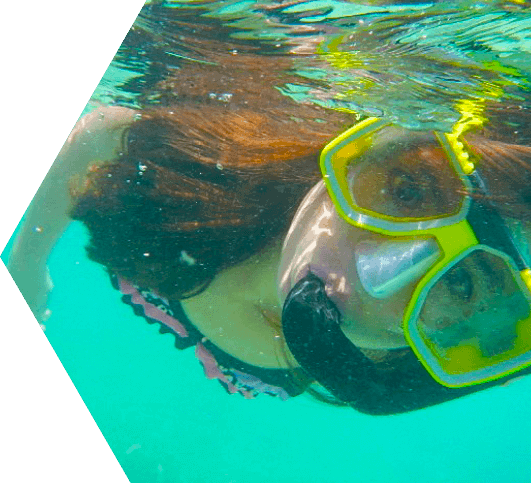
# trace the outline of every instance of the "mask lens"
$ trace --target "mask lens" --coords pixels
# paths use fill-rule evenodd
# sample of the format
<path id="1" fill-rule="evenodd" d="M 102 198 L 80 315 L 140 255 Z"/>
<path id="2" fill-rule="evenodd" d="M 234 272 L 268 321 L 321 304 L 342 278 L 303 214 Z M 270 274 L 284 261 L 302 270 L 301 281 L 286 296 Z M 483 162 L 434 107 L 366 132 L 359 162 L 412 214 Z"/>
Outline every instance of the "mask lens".
<path id="1" fill-rule="evenodd" d="M 433 132 L 413 132 L 391 125 L 378 128 L 378 121 L 373 123 L 360 129 L 356 128 L 335 140 L 324 149 L 321 156 L 321 167 L 328 190 L 340 214 L 357 226 L 371 226 L 386 233 L 434 228 L 454 223 L 464 218 L 468 209 L 467 188 L 465 177 L 460 174 L 460 169 L 454 162 L 451 153 L 447 153 Z"/>
<path id="2" fill-rule="evenodd" d="M 409 335 L 425 364 L 444 384 L 451 386 L 469 385 L 495 378 L 518 369 L 531 362 L 531 307 L 529 298 L 517 271 L 502 257 L 482 249 L 476 249 L 445 272 L 431 285 L 416 319 L 408 327 Z"/>
<path id="3" fill-rule="evenodd" d="M 465 188 L 434 135 L 430 134 L 414 136 L 409 133 L 407 138 L 398 136 L 400 129 L 390 127 L 385 130 L 399 131 L 393 136 L 386 132 L 389 141 L 366 151 L 360 156 L 351 160 L 347 167 L 347 179 L 353 205 L 374 214 L 399 220 L 423 220 L 454 215 L 460 211 L 464 200 Z"/>

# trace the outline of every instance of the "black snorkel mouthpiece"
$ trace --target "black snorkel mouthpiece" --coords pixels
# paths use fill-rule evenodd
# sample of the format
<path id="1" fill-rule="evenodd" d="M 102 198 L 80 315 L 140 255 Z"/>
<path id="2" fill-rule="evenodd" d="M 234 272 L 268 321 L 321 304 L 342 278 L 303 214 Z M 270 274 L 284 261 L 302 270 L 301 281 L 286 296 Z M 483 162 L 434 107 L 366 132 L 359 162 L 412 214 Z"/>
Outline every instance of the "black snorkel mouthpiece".
<path id="1" fill-rule="evenodd" d="M 333 302 L 327 297 L 323 281 L 310 272 L 294 286 L 285 301 L 282 318 L 283 330 L 289 349 L 304 369 L 338 399 L 348 403 L 357 401 L 361 392 L 368 390 L 366 382 L 374 377 L 374 365 L 359 349 L 350 342 L 340 329 L 340 314 Z"/>
<path id="2" fill-rule="evenodd" d="M 421 409 L 453 399 L 502 383 L 510 377 L 477 386 L 450 388 L 438 384 L 424 368 L 412 351 L 394 361 L 391 367 L 380 368 L 346 337 L 340 327 L 341 315 L 334 303 L 326 295 L 324 282 L 313 273 L 307 273 L 290 291 L 285 301 L 282 316 L 283 333 L 289 349 L 304 370 L 339 400 L 364 413 L 374 415 L 390 415 Z"/>

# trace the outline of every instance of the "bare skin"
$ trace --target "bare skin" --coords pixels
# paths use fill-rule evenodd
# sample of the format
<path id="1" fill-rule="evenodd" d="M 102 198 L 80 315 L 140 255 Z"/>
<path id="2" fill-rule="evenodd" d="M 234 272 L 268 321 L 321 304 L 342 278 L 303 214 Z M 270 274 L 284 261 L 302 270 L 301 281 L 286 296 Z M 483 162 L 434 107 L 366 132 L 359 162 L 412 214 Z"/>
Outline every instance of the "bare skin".
<path id="1" fill-rule="evenodd" d="M 281 245 L 278 243 L 263 253 L 255 255 L 246 261 L 219 274 L 206 291 L 192 298 L 182 301 L 182 306 L 192 321 L 205 336 L 223 350 L 245 362 L 256 366 L 272 368 L 288 368 L 288 360 L 292 367 L 297 364 L 291 356 L 286 361 L 285 344 L 280 328 L 282 306 L 276 291 L 276 281 Z"/>
<path id="2" fill-rule="evenodd" d="M 85 116 L 76 124 L 25 214 L 25 221 L 15 242 L 8 264 L 8 269 L 35 316 L 41 322 L 46 316 L 46 301 L 53 284 L 48 275 L 47 260 L 56 242 L 71 221 L 68 215 L 71 205 L 69 193 L 69 184 L 72 177 L 84 175 L 89 165 L 101 161 L 111 160 L 119 155 L 123 130 L 134 118 L 135 111 L 117 107 L 98 108 Z"/>

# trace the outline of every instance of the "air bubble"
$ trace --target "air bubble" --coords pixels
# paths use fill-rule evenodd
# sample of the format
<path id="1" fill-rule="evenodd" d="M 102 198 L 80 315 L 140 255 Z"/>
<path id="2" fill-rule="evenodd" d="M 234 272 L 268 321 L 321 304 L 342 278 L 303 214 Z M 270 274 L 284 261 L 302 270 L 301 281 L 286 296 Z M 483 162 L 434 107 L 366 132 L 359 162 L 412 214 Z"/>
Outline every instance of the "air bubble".
<path id="1" fill-rule="evenodd" d="M 218 100 L 222 102 L 230 102 L 231 98 L 232 100 L 233 94 L 231 93 L 223 93 L 218 96 Z"/>
<path id="2" fill-rule="evenodd" d="M 196 259 L 189 255 L 186 251 L 182 250 L 180 254 L 180 256 L 179 261 L 184 264 L 190 266 L 192 266 L 196 264 Z"/>
<path id="3" fill-rule="evenodd" d="M 213 92 L 208 95 L 210 99 L 215 100 L 222 102 L 226 102 L 226 103 L 230 102 L 234 94 L 230 93 L 224 93 L 218 94 Z"/>

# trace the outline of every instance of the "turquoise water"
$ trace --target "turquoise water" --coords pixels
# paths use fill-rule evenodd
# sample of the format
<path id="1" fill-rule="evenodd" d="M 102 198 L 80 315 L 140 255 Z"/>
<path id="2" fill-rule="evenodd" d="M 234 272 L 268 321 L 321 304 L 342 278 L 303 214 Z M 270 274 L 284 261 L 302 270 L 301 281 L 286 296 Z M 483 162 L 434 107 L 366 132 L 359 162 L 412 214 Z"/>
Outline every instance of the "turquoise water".
<path id="1" fill-rule="evenodd" d="M 132 483 L 149 482 L 223 483 L 308 482 L 379 482 L 482 483 L 493 481 L 517 483 L 531 481 L 528 405 L 531 398 L 531 377 L 439 406 L 406 415 L 377 418 L 327 406 L 305 396 L 283 402 L 263 395 L 251 401 L 226 393 L 217 382 L 207 380 L 192 350 L 176 351 L 171 335 L 162 335 L 120 301 L 120 294 L 112 289 L 103 269 L 85 258 L 84 247 L 88 238 L 82 226 L 74 222 L 59 241 L 48 264 L 55 287 L 48 302 L 52 315 L 46 322 L 45 333 L 118 460 Z M 331 67 L 304 57 L 299 58 L 299 84 L 280 86 L 287 94 L 313 102 L 370 112 L 389 112 L 405 125 L 444 125 L 456 119 L 455 98 L 479 99 L 487 96 L 527 106 L 531 45 L 529 11 L 512 2 L 489 2 L 488 7 L 477 2 L 432 3 L 386 7 L 380 2 L 367 6 L 345 2 L 313 2 L 273 11 L 257 7 L 257 1 L 238 2 L 200 2 L 207 22 L 222 22 L 227 31 L 218 32 L 218 40 L 241 39 L 249 46 L 288 51 L 312 41 L 312 37 L 336 38 L 361 26 L 363 34 L 355 41 L 363 44 L 363 72 L 357 64 L 336 72 L 316 87 L 309 79 L 318 79 Z M 150 6 L 138 23 L 149 32 L 157 26 L 160 44 L 150 50 L 138 38 L 123 47 L 94 96 L 94 101 L 136 106 L 141 96 L 138 79 L 148 85 L 163 75 L 145 58 L 178 63 L 177 55 L 201 59 L 202 52 L 188 46 L 186 30 L 179 41 L 165 39 L 171 29 L 170 15 L 162 7 Z M 295 36 L 303 24 L 315 27 L 317 32 Z M 344 51 L 352 50 L 353 39 L 343 39 Z M 371 70 L 371 82 L 367 82 L 366 70 Z M 176 9 L 193 2 L 179 2 Z"/>

